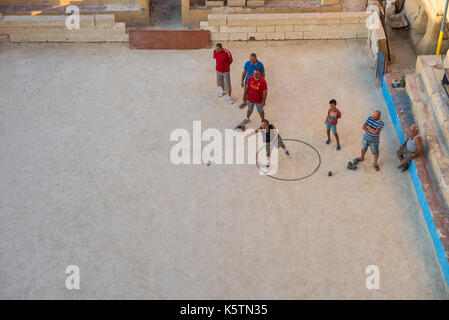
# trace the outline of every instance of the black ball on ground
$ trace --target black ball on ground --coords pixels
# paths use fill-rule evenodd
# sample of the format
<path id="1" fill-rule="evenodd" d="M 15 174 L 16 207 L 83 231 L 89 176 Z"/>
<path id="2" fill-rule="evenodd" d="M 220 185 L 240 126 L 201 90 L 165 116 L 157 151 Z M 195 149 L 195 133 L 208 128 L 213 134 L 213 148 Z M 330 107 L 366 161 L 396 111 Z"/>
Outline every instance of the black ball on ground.
<path id="1" fill-rule="evenodd" d="M 353 163 L 352 162 L 348 162 L 347 167 L 349 169 L 351 169 L 353 167 Z"/>
<path id="2" fill-rule="evenodd" d="M 332 171 L 329 171 L 328 174 L 329 177 L 333 175 Z"/>

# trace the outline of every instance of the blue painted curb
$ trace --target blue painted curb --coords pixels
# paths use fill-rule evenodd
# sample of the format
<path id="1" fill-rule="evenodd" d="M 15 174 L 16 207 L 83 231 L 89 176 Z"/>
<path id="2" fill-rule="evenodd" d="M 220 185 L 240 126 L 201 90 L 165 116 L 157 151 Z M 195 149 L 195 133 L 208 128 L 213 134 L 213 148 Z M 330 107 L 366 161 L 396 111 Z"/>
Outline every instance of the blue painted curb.
<path id="1" fill-rule="evenodd" d="M 430 211 L 429 205 L 426 199 L 414 162 L 412 161 L 409 168 L 409 172 L 418 200 L 420 204 L 427 227 L 432 240 L 434 247 L 442 272 L 447 284 L 449 285 L 449 264 L 444 247 L 440 239 Z M 384 75 L 382 86 L 382 92 L 386 103 L 396 132 L 402 145 L 405 141 L 405 136 L 391 96 L 386 83 Z"/>

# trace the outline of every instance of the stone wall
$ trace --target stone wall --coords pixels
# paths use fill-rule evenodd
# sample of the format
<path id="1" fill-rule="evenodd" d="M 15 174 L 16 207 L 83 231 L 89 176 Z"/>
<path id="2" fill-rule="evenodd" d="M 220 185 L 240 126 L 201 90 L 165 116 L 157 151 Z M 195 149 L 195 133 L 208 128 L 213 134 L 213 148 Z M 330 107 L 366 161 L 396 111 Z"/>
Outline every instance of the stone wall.
<path id="1" fill-rule="evenodd" d="M 80 0 L 76 1 L 70 0 L 0 0 L 0 13 L 7 15 L 28 15 L 32 14 L 47 15 L 59 15 L 65 13 L 65 8 L 69 5 L 75 5 L 79 7 L 80 11 L 83 15 L 92 14 L 90 15 L 101 14 L 114 14 L 115 18 L 117 22 L 124 22 L 128 25 L 147 25 L 150 21 L 150 16 L 149 12 L 150 4 L 150 0 Z"/>
<path id="2" fill-rule="evenodd" d="M 209 7 L 200 5 L 198 1 L 192 0 L 182 0 L 182 20 L 183 26 L 190 27 L 198 27 L 201 21 L 206 21 L 209 14 L 241 14 L 270 13 L 301 13 L 324 12 L 340 12 L 344 10 L 340 0 L 325 0 L 321 2 L 311 2 L 305 1 L 306 5 L 297 5 L 283 6 L 276 3 L 265 1 L 265 5 L 254 6 L 252 2 L 250 7 L 247 0 L 246 5 L 218 6 Z"/>
<path id="3" fill-rule="evenodd" d="M 369 31 L 367 37 L 368 41 L 368 45 L 370 49 L 370 55 L 373 61 L 377 62 L 378 51 L 381 50 L 387 61 L 388 59 L 387 37 L 384 30 L 378 13 L 373 11 L 370 17 L 370 21 L 368 22 L 369 28 L 367 27 Z"/>
<path id="4" fill-rule="evenodd" d="M 298 13 L 276 14 L 209 14 L 207 21 L 201 23 L 201 29 L 211 31 L 211 41 L 244 40 L 283 40 L 314 39 L 366 39 L 368 35 L 368 30 L 366 26 L 366 20 L 369 15 L 365 12 L 341 12 L 339 13 Z"/>
<path id="5" fill-rule="evenodd" d="M 99 4 L 122 3 L 127 2 L 131 3 L 135 3 L 139 4 L 140 0 L 0 0 L 0 5 L 48 5 L 46 4 L 53 5 L 60 5 L 73 4 L 75 5 L 83 3 L 86 4 Z"/>
<path id="6" fill-rule="evenodd" d="M 114 14 L 104 14 L 100 15 L 80 15 L 80 29 L 69 30 L 66 26 L 67 15 L 36 15 L 38 16 L 11 15 L 0 17 L 0 35 L 7 38 L 12 42 L 128 42 L 125 23 L 121 22 L 115 22 Z"/>

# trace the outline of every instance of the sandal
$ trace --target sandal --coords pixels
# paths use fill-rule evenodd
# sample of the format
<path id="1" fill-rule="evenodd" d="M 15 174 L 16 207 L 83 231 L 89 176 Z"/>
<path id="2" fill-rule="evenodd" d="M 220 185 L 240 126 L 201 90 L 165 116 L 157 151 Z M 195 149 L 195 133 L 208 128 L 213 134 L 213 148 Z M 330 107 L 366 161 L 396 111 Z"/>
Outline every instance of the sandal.
<path id="1" fill-rule="evenodd" d="M 241 103 L 239 106 L 240 109 L 243 109 L 246 105 L 247 104 Z"/>
<path id="2" fill-rule="evenodd" d="M 380 171 L 380 169 L 379 165 L 377 165 L 373 164 L 373 166 L 376 171 Z"/>

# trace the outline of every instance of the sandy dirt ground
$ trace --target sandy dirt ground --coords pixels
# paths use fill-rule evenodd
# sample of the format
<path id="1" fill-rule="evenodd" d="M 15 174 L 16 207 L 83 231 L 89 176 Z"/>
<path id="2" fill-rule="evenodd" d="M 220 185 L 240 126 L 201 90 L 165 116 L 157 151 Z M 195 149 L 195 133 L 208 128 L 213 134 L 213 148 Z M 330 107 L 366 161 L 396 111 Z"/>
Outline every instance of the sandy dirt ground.
<path id="1" fill-rule="evenodd" d="M 233 52 L 232 78 L 235 98 L 242 96 L 239 81 L 242 66 L 251 52 L 256 52 L 266 67 L 269 94 L 266 112 L 285 138 L 296 138 L 316 146 L 323 162 L 318 172 L 308 179 L 298 182 L 283 182 L 259 175 L 254 165 L 172 165 L 169 156 L 173 143 L 168 140 L 173 129 L 182 128 L 192 131 L 192 121 L 201 119 L 203 128 L 232 129 L 245 112 L 217 97 L 212 50 L 182 51 L 130 51 L 126 45 L 0 45 L 0 177 L 0 298 L 50 298 L 243 299 L 273 299 L 352 298 L 369 299 L 414 298 L 447 299 L 448 295 L 409 176 L 397 171 L 394 151 L 399 144 L 371 68 L 365 41 L 304 41 L 300 42 L 239 42 L 224 44 Z M 373 171 L 371 155 L 355 172 L 346 169 L 346 163 L 360 153 L 363 120 L 377 107 L 382 111 L 385 125 L 381 140 L 380 172 Z M 343 117 L 338 125 L 343 149 L 337 153 L 335 145 L 325 146 L 324 119 L 330 98 L 337 98 Z M 298 147 L 290 160 L 280 156 L 280 166 L 312 166 L 313 157 Z M 81 290 L 65 289 L 66 266 L 78 265 L 81 273 Z M 368 290 L 365 286 L 365 267 L 376 264 L 380 271 L 380 290 Z M 249 127 L 259 124 L 256 113 Z M 326 176 L 329 169 L 335 173 L 333 177 Z"/>

